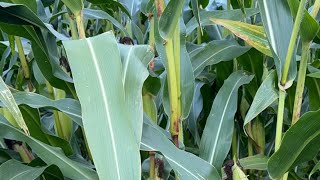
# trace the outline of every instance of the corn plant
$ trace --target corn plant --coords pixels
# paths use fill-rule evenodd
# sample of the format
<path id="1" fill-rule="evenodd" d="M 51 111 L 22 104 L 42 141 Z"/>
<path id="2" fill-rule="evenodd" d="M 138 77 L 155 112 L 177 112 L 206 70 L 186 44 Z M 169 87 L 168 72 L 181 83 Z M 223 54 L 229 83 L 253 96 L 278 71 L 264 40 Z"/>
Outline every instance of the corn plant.
<path id="1" fill-rule="evenodd" d="M 319 0 L 161 0 L 0 0 L 0 7 L 0 138 L 0 180 L 35 179 L 56 179 L 121 180 L 130 179 L 168 180 L 271 179 L 317 179 L 320 175 L 320 63 Z"/>

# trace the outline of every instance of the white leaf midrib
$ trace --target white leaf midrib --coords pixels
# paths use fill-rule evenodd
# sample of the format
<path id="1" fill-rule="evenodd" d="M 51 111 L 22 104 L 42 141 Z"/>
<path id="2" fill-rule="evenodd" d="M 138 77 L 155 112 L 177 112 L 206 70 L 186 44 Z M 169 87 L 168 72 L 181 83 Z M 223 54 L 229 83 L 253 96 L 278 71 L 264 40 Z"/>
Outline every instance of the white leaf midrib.
<path id="1" fill-rule="evenodd" d="M 222 123 L 223 121 L 221 119 L 225 119 L 224 118 L 226 111 L 226 109 L 228 106 L 230 100 L 233 93 L 232 93 L 236 87 L 237 87 L 239 82 L 242 78 L 239 78 L 234 85 L 231 90 L 231 94 L 230 92 L 227 100 L 225 104 L 226 104 L 223 110 L 222 117 L 221 115 L 219 126 L 218 125 L 218 130 L 217 135 L 214 142 L 213 147 L 211 153 L 212 151 L 209 161 L 209 163 L 212 164 L 213 162 L 214 157 L 218 141 L 218 140 L 220 136 L 221 127 L 223 123 Z"/>
<path id="2" fill-rule="evenodd" d="M 112 127 L 113 127 L 111 121 L 111 116 L 109 110 L 109 106 L 106 93 L 105 93 L 106 91 L 104 85 L 103 79 L 99 67 L 98 61 L 91 42 L 87 39 L 86 39 L 92 59 L 94 64 L 94 68 L 96 69 L 96 73 L 100 88 L 98 88 L 101 92 L 101 94 L 105 109 L 107 117 L 107 122 L 109 127 L 113 153 L 115 160 L 115 165 L 118 177 L 119 180 L 121 179 L 119 166 L 118 159 L 118 155 L 117 155 L 115 139 L 114 134 Z"/>

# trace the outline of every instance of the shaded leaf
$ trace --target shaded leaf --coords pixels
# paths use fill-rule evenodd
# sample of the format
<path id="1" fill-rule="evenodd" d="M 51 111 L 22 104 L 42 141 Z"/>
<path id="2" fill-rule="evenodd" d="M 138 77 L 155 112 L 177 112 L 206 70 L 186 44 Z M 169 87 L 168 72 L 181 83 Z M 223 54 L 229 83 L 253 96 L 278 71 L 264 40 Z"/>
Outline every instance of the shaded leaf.
<path id="1" fill-rule="evenodd" d="M 207 120 L 200 144 L 200 157 L 204 159 L 214 166 L 214 167 L 219 168 L 222 166 L 223 162 L 227 155 L 231 145 L 232 136 L 233 132 L 234 120 L 234 116 L 237 109 L 238 89 L 241 85 L 249 83 L 253 78 L 253 76 L 245 75 L 247 74 L 241 71 L 233 72 L 224 83 L 214 100 L 211 110 L 210 114 Z"/>
<path id="2" fill-rule="evenodd" d="M 12 160 L 7 161 L 0 166 L 0 179 L 5 180 L 33 180 L 39 177 L 44 171 L 47 167 L 48 166 L 42 167 L 32 167 L 25 165 L 22 164 L 18 161 L 12 159 Z"/>
<path id="3" fill-rule="evenodd" d="M 268 162 L 268 169 L 269 175 L 273 178 L 279 178 L 292 168 L 301 163 L 313 159 L 318 152 L 320 148 L 320 120 L 319 122 L 320 111 L 306 112 L 295 124 L 288 129 L 283 138 L 279 149 L 270 158 Z M 281 164 L 281 166 L 278 165 Z"/>
<path id="4" fill-rule="evenodd" d="M 71 160 L 63 154 L 63 151 L 59 148 L 53 147 L 45 144 L 37 140 L 30 136 L 25 135 L 24 133 L 8 124 L 6 120 L 0 115 L 0 136 L 3 138 L 11 139 L 25 142 L 32 148 L 33 152 L 39 156 L 42 160 L 48 164 L 53 164 L 57 165 L 65 176 L 72 179 L 98 179 L 96 172 L 80 163 Z"/>
<path id="5" fill-rule="evenodd" d="M 272 71 L 266 78 L 260 86 L 254 98 L 249 110 L 248 111 L 245 118 L 243 126 L 245 127 L 249 122 L 257 116 L 264 110 L 268 107 L 277 99 L 278 99 L 278 93 L 275 87 L 276 82 L 275 84 L 276 72 Z"/>

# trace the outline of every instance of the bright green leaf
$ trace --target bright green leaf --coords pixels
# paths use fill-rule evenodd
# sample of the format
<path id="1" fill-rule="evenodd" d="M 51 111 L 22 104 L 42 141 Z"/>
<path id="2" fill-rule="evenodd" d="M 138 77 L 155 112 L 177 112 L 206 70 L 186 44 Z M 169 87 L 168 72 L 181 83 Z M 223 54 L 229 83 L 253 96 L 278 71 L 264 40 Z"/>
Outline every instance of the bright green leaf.
<path id="1" fill-rule="evenodd" d="M 140 156 L 137 139 L 134 130 L 126 102 L 126 92 L 124 88 L 122 72 L 126 65 L 121 63 L 121 57 L 115 37 L 110 31 L 94 37 L 81 40 L 69 41 L 63 42 L 66 50 L 72 71 L 76 89 L 82 108 L 83 125 L 95 165 L 100 179 L 138 179 L 141 177 Z M 131 89 L 140 88 L 137 85 Z M 81 49 L 80 53 L 77 49 Z M 107 60 L 112 58 L 112 61 Z"/>

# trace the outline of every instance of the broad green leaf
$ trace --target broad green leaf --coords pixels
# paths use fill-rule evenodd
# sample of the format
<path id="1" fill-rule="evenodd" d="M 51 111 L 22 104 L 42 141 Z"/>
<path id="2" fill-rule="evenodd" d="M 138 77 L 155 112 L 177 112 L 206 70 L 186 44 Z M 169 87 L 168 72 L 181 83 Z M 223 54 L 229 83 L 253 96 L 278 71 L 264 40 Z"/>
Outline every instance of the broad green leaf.
<path id="1" fill-rule="evenodd" d="M 131 123 L 129 110 L 125 100 L 126 92 L 124 88 L 122 71 L 125 65 L 121 63 L 121 58 L 115 37 L 110 31 L 94 37 L 81 40 L 69 41 L 63 42 L 70 64 L 72 71 L 76 89 L 82 108 L 83 125 L 95 165 L 100 179 L 139 179 L 141 176 L 140 157 L 138 144 L 133 127 Z M 107 60 L 112 58 L 112 62 Z M 77 51 L 81 48 L 81 52 Z M 136 86 L 133 88 L 139 88 Z"/>
<path id="2" fill-rule="evenodd" d="M 180 179 L 187 180 L 192 180 L 213 179 L 221 179 L 219 174 L 217 170 L 211 165 L 205 161 L 194 155 L 185 151 L 179 149 L 175 147 L 173 143 L 163 134 L 157 129 L 151 125 L 144 123 L 142 140 L 141 143 L 141 150 L 152 151 L 150 150 L 156 151 L 160 151 L 165 157 L 168 162 Z"/>
<path id="3" fill-rule="evenodd" d="M 91 179 L 93 180 L 98 179 L 96 172 L 80 163 L 73 161 L 63 154 L 63 151 L 59 148 L 53 147 L 45 144 L 41 142 L 30 136 L 26 135 L 21 131 L 8 124 L 6 120 L 0 115 L 0 137 L 25 142 L 30 146 L 33 152 L 39 157 L 47 164 L 54 164 L 59 167 L 63 174 L 67 177 L 73 179 Z"/>
<path id="4" fill-rule="evenodd" d="M 271 178 L 277 179 L 281 177 L 288 171 L 296 166 L 301 163 L 313 159 L 318 152 L 320 148 L 320 123 L 319 119 L 320 115 L 320 110 L 316 111 L 313 111 L 306 113 L 292 126 L 288 129 L 283 138 L 280 147 L 278 151 L 273 154 L 270 158 L 268 162 L 268 171 Z M 281 166 L 278 165 L 281 164 Z"/>
<path id="5" fill-rule="evenodd" d="M 242 13 L 240 9 L 236 9 L 232 10 L 224 10 L 206 11 L 202 11 L 199 13 L 200 21 L 201 26 L 206 26 L 215 24 L 213 22 L 209 20 L 210 18 L 223 19 L 227 19 L 237 21 L 239 21 L 243 19 Z M 190 35 L 192 31 L 198 27 L 198 23 L 196 19 L 196 17 L 192 17 L 188 22 L 186 25 L 186 34 L 189 35 Z M 246 13 L 247 17 L 254 15 L 258 13 L 259 13 L 259 9 L 255 8 L 249 8 L 251 9 L 246 9 Z"/>
<path id="6" fill-rule="evenodd" d="M 11 92 L 7 86 L 2 79 L 1 77 L 0 79 L 0 99 L 3 104 L 8 108 L 13 117 L 14 117 L 15 121 L 23 131 L 27 134 L 29 134 L 29 130 L 25 122 L 16 102 L 15 101 Z M 16 124 L 14 123 L 10 122 L 13 124 Z"/>
<path id="7" fill-rule="evenodd" d="M 62 0 L 63 3 L 70 9 L 73 14 L 77 14 L 81 12 L 84 7 L 83 0 Z"/>
<path id="8" fill-rule="evenodd" d="M 143 118 L 143 111 L 142 92 L 142 88 L 143 84 L 147 77 L 148 77 L 149 73 L 147 69 L 147 65 L 154 55 L 149 47 L 145 45 L 136 46 L 119 44 L 120 53 L 122 61 L 122 81 L 124 85 L 125 95 L 125 101 L 127 106 L 126 109 L 130 118 L 135 121 L 131 121 L 134 132 L 138 142 L 140 142 L 142 134 Z M 148 60 L 143 64 L 144 59 Z"/>
<path id="9" fill-rule="evenodd" d="M 288 48 L 293 27 L 293 21 L 291 16 L 289 7 L 286 0 L 258 0 L 259 6 L 261 13 L 262 20 L 267 37 L 269 41 L 275 64 L 277 69 L 278 79 L 280 80 L 281 78 L 285 62 Z M 296 76 L 297 71 L 296 68 L 296 63 L 295 58 L 292 58 L 290 65 L 289 73 L 287 80 L 291 85 Z"/>
<path id="10" fill-rule="evenodd" d="M 159 32 L 161 36 L 164 40 L 171 39 L 173 36 L 175 28 L 179 21 L 179 20 L 182 10 L 184 4 L 184 0 L 180 0 L 178 1 L 174 0 L 170 0 L 163 12 L 159 20 Z"/>
<path id="11" fill-rule="evenodd" d="M 42 167 L 33 167 L 25 165 L 16 160 L 12 159 L 12 160 L 7 161 L 0 166 L 0 179 L 3 180 L 33 180 L 39 177 L 44 171 L 47 167 L 48 166 Z"/>
<path id="12" fill-rule="evenodd" d="M 129 36 L 127 31 L 121 23 L 120 23 L 114 18 L 107 13 L 101 10 L 97 10 L 85 8 L 83 11 L 84 18 L 87 19 L 105 19 L 109 21 L 123 32 L 128 36 Z"/>
<path id="13" fill-rule="evenodd" d="M 52 100 L 44 96 L 35 93 L 21 92 L 12 93 L 15 100 L 18 105 L 23 104 L 25 104 L 33 108 L 39 108 L 48 107 L 59 110 L 60 111 L 65 113 L 76 123 L 82 127 L 83 127 L 81 116 L 81 107 L 79 101 L 77 101 L 73 99 L 68 98 L 57 100 Z M 0 106 L 4 106 L 1 104 L 0 102 Z"/>
<path id="14" fill-rule="evenodd" d="M 320 109 L 320 79 L 318 78 L 310 77 L 306 77 L 306 80 L 305 85 L 306 85 L 308 89 L 309 101 L 309 108 L 311 111 L 315 111 L 319 109 Z"/>
<path id="15" fill-rule="evenodd" d="M 264 155 L 260 154 L 252 156 L 250 156 L 245 158 L 239 159 L 239 162 L 242 168 L 245 169 L 263 170 L 267 170 L 267 165 L 268 157 Z"/>
<path id="16" fill-rule="evenodd" d="M 234 116 L 237 109 L 238 91 L 239 87 L 244 84 L 248 84 L 253 78 L 242 71 L 233 72 L 229 77 L 224 83 L 214 100 L 209 117 L 208 116 L 207 120 L 200 144 L 200 157 L 204 159 L 217 168 L 221 168 L 224 160 L 228 154 L 231 144 L 234 122 Z"/>
<path id="17" fill-rule="evenodd" d="M 224 40 L 216 40 L 210 42 L 205 46 L 197 49 L 195 53 L 194 51 L 189 52 L 192 64 L 195 77 L 199 76 L 206 66 L 216 64 L 222 61 L 227 61 L 240 56 L 241 55 L 247 52 L 250 48 L 249 46 L 240 46 L 236 41 Z"/>
<path id="18" fill-rule="evenodd" d="M 261 26 L 253 25 L 237 21 L 226 20 L 220 19 L 213 19 L 211 18 L 210 20 L 217 24 L 221 25 L 228 29 L 229 30 L 237 36 L 242 39 L 247 43 L 258 50 L 264 54 L 269 56 L 272 57 L 272 55 L 266 35 L 263 27 Z"/>
<path id="19" fill-rule="evenodd" d="M 264 110 L 268 107 L 277 99 L 278 99 L 278 93 L 275 87 L 276 82 L 275 84 L 276 72 L 272 71 L 266 78 L 260 86 L 254 98 L 249 110 L 248 111 L 245 118 L 243 126 L 245 127 L 249 122 L 257 116 Z"/>

